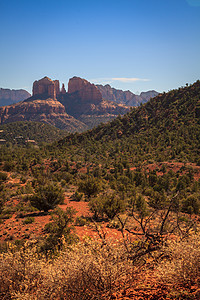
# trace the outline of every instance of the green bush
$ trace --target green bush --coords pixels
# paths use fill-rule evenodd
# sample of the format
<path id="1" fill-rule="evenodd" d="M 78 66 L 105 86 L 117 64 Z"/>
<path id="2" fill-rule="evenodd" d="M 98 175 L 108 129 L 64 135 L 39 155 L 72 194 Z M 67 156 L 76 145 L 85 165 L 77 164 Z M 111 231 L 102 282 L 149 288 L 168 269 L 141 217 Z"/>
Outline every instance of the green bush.
<path id="1" fill-rule="evenodd" d="M 76 220 L 75 225 L 80 226 L 88 225 L 87 224 L 87 219 L 84 217 L 80 217 L 82 216 L 76 218 Z"/>
<path id="2" fill-rule="evenodd" d="M 81 201 L 82 197 L 83 199 L 83 194 L 78 192 L 77 190 L 72 196 L 72 200 L 75 201 Z"/>
<path id="3" fill-rule="evenodd" d="M 101 188 L 101 182 L 97 179 L 92 176 L 90 178 L 89 176 L 84 180 L 80 181 L 78 185 L 78 191 L 81 192 L 82 192 L 89 198 L 96 195 L 100 192 Z"/>
<path id="4" fill-rule="evenodd" d="M 6 173 L 0 172 L 0 182 L 6 181 L 8 176 L 7 175 Z"/>
<path id="5" fill-rule="evenodd" d="M 40 250 L 46 252 L 46 253 L 50 252 L 54 252 L 58 249 L 59 250 L 63 247 L 65 243 L 70 244 L 77 240 L 77 237 L 73 234 L 72 233 L 73 228 L 72 225 L 71 225 L 74 219 L 75 212 L 76 211 L 69 207 L 64 211 L 59 208 L 52 212 L 51 222 L 45 225 L 45 229 L 44 230 L 47 234 L 47 236 L 42 243 Z"/>
<path id="6" fill-rule="evenodd" d="M 194 194 L 195 195 L 192 195 L 188 196 L 184 201 L 183 199 L 182 206 L 182 211 L 188 213 L 192 214 L 193 213 L 197 214 L 199 213 L 200 205 L 200 198 L 199 196 Z"/>
<path id="7" fill-rule="evenodd" d="M 33 223 L 35 221 L 34 217 L 27 217 L 27 218 L 23 220 L 23 223 L 24 225 Z"/>
<path id="8" fill-rule="evenodd" d="M 15 166 L 13 162 L 6 161 L 4 164 L 3 169 L 5 171 L 9 172 L 13 170 L 14 170 Z"/>
<path id="9" fill-rule="evenodd" d="M 4 204 L 4 199 L 1 199 L 0 197 L 0 215 L 2 213 Z"/>
<path id="10" fill-rule="evenodd" d="M 107 218 L 112 219 L 118 214 L 124 211 L 126 206 L 126 204 L 124 200 L 120 198 L 120 196 L 113 191 L 106 191 L 106 192 L 102 194 L 95 198 L 92 198 L 89 203 L 89 206 L 91 211 L 96 219 L 100 217 L 106 216 Z"/>
<path id="11" fill-rule="evenodd" d="M 47 212 L 51 209 L 54 209 L 58 204 L 62 204 L 64 201 L 64 192 L 62 188 L 58 186 L 58 184 L 49 183 L 42 186 L 41 185 L 36 189 L 36 193 L 34 195 L 30 197 L 30 201 L 31 205 L 39 210 L 43 210 L 43 211 Z"/>

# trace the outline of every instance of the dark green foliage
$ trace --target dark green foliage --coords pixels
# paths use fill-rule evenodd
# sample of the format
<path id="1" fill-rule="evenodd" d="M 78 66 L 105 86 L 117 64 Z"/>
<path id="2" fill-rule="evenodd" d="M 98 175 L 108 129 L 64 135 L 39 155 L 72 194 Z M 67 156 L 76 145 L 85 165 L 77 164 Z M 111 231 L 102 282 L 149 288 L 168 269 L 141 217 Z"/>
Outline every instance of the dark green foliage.
<path id="1" fill-rule="evenodd" d="M 90 200 L 89 205 L 91 212 L 93 212 L 94 216 L 96 219 L 100 217 L 102 218 L 105 215 L 107 218 L 112 219 L 117 215 L 125 210 L 126 204 L 125 200 L 121 197 L 116 192 L 112 191 L 107 191 L 97 197 Z"/>
<path id="2" fill-rule="evenodd" d="M 98 219 L 103 217 L 103 202 L 101 197 L 99 198 L 100 197 L 96 197 L 92 198 L 89 202 L 89 207 L 91 212 L 93 213 L 94 219 Z"/>
<path id="3" fill-rule="evenodd" d="M 32 224 L 35 220 L 34 217 L 28 217 L 24 219 L 23 222 L 24 225 L 28 224 Z"/>
<path id="4" fill-rule="evenodd" d="M 193 213 L 198 214 L 200 209 L 200 196 L 198 194 L 194 195 L 196 194 L 188 196 L 184 201 L 183 199 L 182 207 L 182 211 L 188 213 L 192 214 Z"/>
<path id="5" fill-rule="evenodd" d="M 154 191 L 149 198 L 148 204 L 153 208 L 157 209 L 161 209 L 165 208 L 165 207 L 167 204 L 167 200 L 165 194 L 162 194 L 156 191 Z"/>
<path id="6" fill-rule="evenodd" d="M 101 182 L 97 179 L 92 176 L 88 176 L 85 180 L 81 180 L 78 184 L 78 191 L 81 192 L 82 192 L 89 198 L 96 195 L 100 192 L 101 188 Z"/>
<path id="7" fill-rule="evenodd" d="M 64 192 L 61 187 L 57 184 L 52 183 L 48 183 L 48 184 L 43 185 L 45 186 L 39 185 L 36 189 L 36 193 L 32 196 L 30 197 L 30 201 L 31 205 L 39 210 L 47 212 L 51 209 L 54 209 L 58 204 L 62 204 L 64 200 Z"/>
<path id="8" fill-rule="evenodd" d="M 86 223 L 88 223 L 86 218 L 84 217 L 80 217 L 82 216 L 76 218 L 76 220 L 75 225 L 78 226 L 84 226 L 88 224 Z"/>
<path id="9" fill-rule="evenodd" d="M 134 210 L 138 213 L 141 218 L 144 218 L 147 214 L 148 216 L 148 209 L 147 204 L 143 196 L 142 195 L 138 195 L 135 200 L 134 207 L 133 205 L 133 210 Z"/>
<path id="10" fill-rule="evenodd" d="M 169 203 L 170 196 L 179 192 L 178 201 L 175 206 L 186 211 L 191 211 L 184 202 L 192 195 L 200 195 L 200 182 L 195 181 L 196 177 L 190 169 L 198 170 L 190 162 L 198 163 L 200 154 L 200 123 L 198 111 L 200 91 L 200 82 L 196 82 L 194 85 L 174 91 L 160 95 L 140 107 L 132 109 L 130 113 L 122 117 L 120 116 L 110 123 L 102 124 L 96 128 L 81 134 L 72 134 L 56 143 L 38 148 L 27 148 L 14 145 L 0 145 L 0 160 L 1 168 L 19 173 L 21 178 L 27 178 L 28 182 L 31 175 L 32 186 L 36 193 L 33 198 L 39 207 L 43 210 L 44 198 L 37 190 L 37 186 L 47 186 L 49 181 L 53 181 L 67 188 L 71 185 L 78 187 L 78 193 L 74 194 L 74 199 L 81 200 L 80 193 L 84 193 L 88 200 L 93 201 L 94 213 L 100 217 L 107 217 L 112 218 L 113 213 L 105 210 L 104 200 L 98 201 L 98 194 L 105 190 L 113 189 L 117 196 L 127 199 L 134 198 L 134 210 L 159 209 L 166 208 Z M 185 163 L 176 173 L 172 170 L 180 167 L 172 165 L 181 162 Z M 44 209 L 47 211 L 52 208 L 54 204 Z M 2 182 L 2 188 L 7 182 Z M 108 197 L 108 204 L 112 200 Z M 111 202 L 108 207 L 112 206 Z"/>
<path id="11" fill-rule="evenodd" d="M 77 190 L 72 196 L 72 200 L 75 201 L 81 201 L 83 197 L 83 194 L 78 192 Z"/>
<path id="12" fill-rule="evenodd" d="M 4 130 L 1 134 L 1 138 L 6 140 L 6 141 L 14 144 L 18 141 L 16 141 L 16 137 L 22 136 L 20 143 L 23 145 L 27 139 L 35 140 L 36 142 L 41 143 L 54 142 L 52 141 L 58 140 L 67 135 L 67 131 L 61 130 L 51 125 L 43 123 L 38 122 L 24 121 L 18 121 L 20 122 L 15 122 L 2 125 L 0 125 L 0 130 Z"/>
<path id="13" fill-rule="evenodd" d="M 4 164 L 3 169 L 4 171 L 9 172 L 14 170 L 15 166 L 15 164 L 11 161 L 6 161 Z"/>
<path id="14" fill-rule="evenodd" d="M 72 234 L 73 227 L 71 225 L 74 219 L 74 217 L 75 211 L 71 208 L 67 207 L 66 212 L 59 208 L 52 212 L 51 222 L 47 224 L 46 224 L 44 232 L 48 234 L 47 235 L 41 246 L 41 251 L 43 251 L 47 253 L 50 252 L 48 251 L 53 252 L 58 249 L 58 250 L 62 248 L 66 242 L 66 244 L 70 244 L 78 239 L 77 238 L 76 236 Z"/>
<path id="15" fill-rule="evenodd" d="M 6 173 L 0 172 L 0 182 L 6 181 L 8 176 L 7 175 Z"/>
<path id="16" fill-rule="evenodd" d="M 2 213 L 4 204 L 5 202 L 3 198 L 2 198 L 0 194 L 0 215 Z"/>

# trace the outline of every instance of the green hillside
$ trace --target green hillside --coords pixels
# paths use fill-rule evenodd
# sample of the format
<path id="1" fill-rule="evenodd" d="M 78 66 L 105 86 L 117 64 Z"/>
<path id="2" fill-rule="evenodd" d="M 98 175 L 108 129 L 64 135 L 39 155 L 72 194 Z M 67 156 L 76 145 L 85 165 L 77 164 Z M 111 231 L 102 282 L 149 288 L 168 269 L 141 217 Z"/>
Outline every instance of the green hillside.
<path id="1" fill-rule="evenodd" d="M 80 135 L 71 135 L 59 142 L 59 146 L 71 145 L 83 147 L 85 145 L 88 151 L 99 153 L 100 157 L 106 150 L 112 158 L 112 153 L 121 155 L 121 153 L 131 156 L 136 161 L 142 161 L 152 159 L 159 161 L 168 161 L 172 159 L 177 159 L 180 161 L 188 161 L 195 162 L 199 159 L 200 151 L 200 80 L 193 84 L 193 85 L 171 91 L 167 93 L 160 94 L 146 103 L 137 108 L 135 108 L 129 113 L 122 117 L 120 116 L 110 123 L 103 124 L 92 130 Z"/>
<path id="2" fill-rule="evenodd" d="M 58 140 L 67 135 L 67 131 L 61 130 L 53 126 L 43 123 L 35 122 L 21 121 L 19 122 L 15 122 L 2 125 L 0 125 L 0 139 L 12 143 L 16 143 L 20 141 L 19 137 L 21 137 L 21 140 L 22 144 L 25 139 L 34 140 L 38 143 L 44 142 L 47 143 L 54 142 L 52 141 Z"/>

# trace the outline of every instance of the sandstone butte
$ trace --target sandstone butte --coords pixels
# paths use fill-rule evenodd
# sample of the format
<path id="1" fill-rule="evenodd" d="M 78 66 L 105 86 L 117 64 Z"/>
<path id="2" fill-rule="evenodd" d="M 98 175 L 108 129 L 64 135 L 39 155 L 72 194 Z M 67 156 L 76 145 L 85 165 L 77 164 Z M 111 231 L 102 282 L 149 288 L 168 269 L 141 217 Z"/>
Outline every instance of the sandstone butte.
<path id="1" fill-rule="evenodd" d="M 87 129 L 87 122 L 81 122 L 81 116 L 101 116 L 104 118 L 105 116 L 113 118 L 120 114 L 126 113 L 129 109 L 127 106 L 104 100 L 101 93 L 97 87 L 86 80 L 78 77 L 74 77 L 69 80 L 68 87 L 68 92 L 66 92 L 64 84 L 63 83 L 60 91 L 60 84 L 58 80 L 52 80 L 46 76 L 39 80 L 37 80 L 33 83 L 32 96 L 25 100 L 18 103 L 0 108 L 0 124 L 18 121 L 37 121 L 47 123 L 55 126 L 61 129 L 65 129 L 71 132 L 78 131 L 82 131 Z"/>
<path id="2" fill-rule="evenodd" d="M 104 100 L 100 91 L 97 86 L 91 83 L 84 79 L 78 77 L 74 77 L 69 80 L 68 87 L 68 93 L 60 95 L 59 101 L 65 106 L 67 112 L 71 115 L 82 120 L 82 116 L 84 116 L 84 123 L 86 120 L 85 116 L 91 116 L 91 115 L 95 118 L 100 120 L 97 122 L 105 121 L 105 117 L 107 117 L 106 121 L 115 117 L 119 114 L 123 114 L 129 111 L 130 107 L 110 101 Z M 102 119 L 98 119 L 101 115 Z"/>
<path id="3" fill-rule="evenodd" d="M 77 93 L 79 98 L 80 98 L 81 102 L 88 102 L 88 101 L 96 105 L 96 104 L 100 104 L 101 100 L 102 102 L 102 97 L 101 93 L 97 87 L 86 80 L 78 77 L 74 77 L 70 79 L 68 85 L 68 93 L 70 94 Z"/>
<path id="4" fill-rule="evenodd" d="M 59 101 L 49 98 L 44 100 L 23 101 L 13 105 L 1 107 L 0 110 L 0 124 L 21 121 L 28 121 L 41 122 L 49 124 L 61 129 L 64 129 L 70 132 L 83 131 L 87 129 L 86 125 L 78 120 L 71 116 L 66 113 L 65 108 Z"/>
<path id="5" fill-rule="evenodd" d="M 46 76 L 46 77 L 34 82 L 33 85 L 33 97 L 42 96 L 46 98 L 50 98 L 56 100 L 60 93 L 60 85 L 58 80 L 52 81 L 54 80 L 52 80 Z"/>

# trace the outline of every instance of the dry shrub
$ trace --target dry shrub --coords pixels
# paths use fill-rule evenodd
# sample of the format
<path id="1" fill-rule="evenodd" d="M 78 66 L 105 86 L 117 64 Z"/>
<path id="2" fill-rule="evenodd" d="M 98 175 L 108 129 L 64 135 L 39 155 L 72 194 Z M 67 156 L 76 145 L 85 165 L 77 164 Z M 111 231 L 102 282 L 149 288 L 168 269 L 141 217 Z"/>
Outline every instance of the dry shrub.
<path id="1" fill-rule="evenodd" d="M 16 251 L 15 247 L 10 246 L 8 252 L 0 254 L 0 299 L 27 299 L 25 298 L 16 296 L 17 294 L 21 295 L 25 294 L 29 294 L 31 291 L 36 290 L 42 281 L 41 274 L 42 270 L 42 266 L 41 262 L 38 257 L 36 252 L 36 248 L 33 244 L 29 246 L 27 242 L 20 250 L 21 251 Z"/>
<path id="2" fill-rule="evenodd" d="M 196 284 L 200 284 L 200 234 L 192 234 L 187 240 L 170 242 L 168 247 L 164 250 L 168 261 L 163 261 L 158 268 L 158 276 L 166 283 L 172 284 L 173 286 L 179 285 L 191 287 L 191 286 Z"/>
<path id="3" fill-rule="evenodd" d="M 75 300 L 82 299 L 110 299 L 111 294 L 129 281 L 132 277 L 132 268 L 129 262 L 124 255 L 124 249 L 119 245 L 111 248 L 107 245 L 101 246 L 103 244 L 89 240 L 85 243 L 79 243 L 65 250 L 56 259 L 47 261 L 42 257 L 38 257 L 36 250 L 33 246 L 32 250 L 28 245 L 16 252 L 11 251 L 0 255 L 0 279 L 1 283 L 0 292 L 0 299 L 18 299 L 22 300 L 29 299 L 71 299 Z"/>

